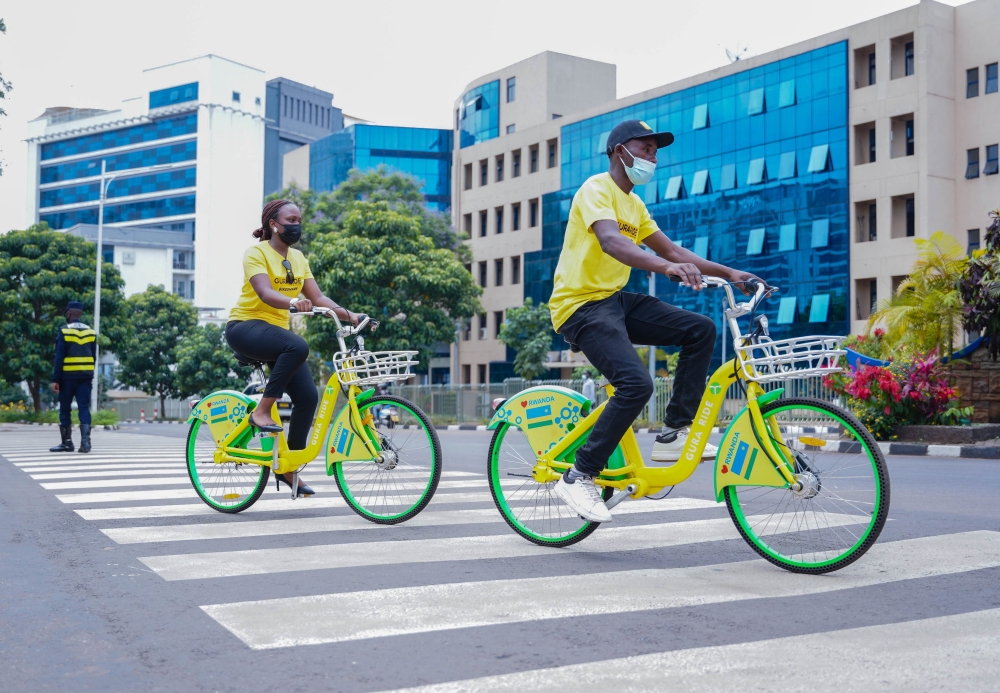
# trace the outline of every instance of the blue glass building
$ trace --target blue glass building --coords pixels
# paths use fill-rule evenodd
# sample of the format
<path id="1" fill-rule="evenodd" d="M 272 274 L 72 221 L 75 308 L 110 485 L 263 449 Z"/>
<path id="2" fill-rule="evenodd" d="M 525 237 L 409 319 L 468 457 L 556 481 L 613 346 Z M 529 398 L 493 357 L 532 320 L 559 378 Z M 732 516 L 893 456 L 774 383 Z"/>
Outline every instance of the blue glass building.
<path id="1" fill-rule="evenodd" d="M 391 170 L 413 175 L 422 182 L 422 188 L 428 207 L 443 212 L 449 210 L 451 205 L 451 180 L 453 133 L 449 130 L 381 126 L 357 124 L 316 141 L 310 145 L 309 188 L 319 191 L 330 191 L 346 180 L 351 169 L 368 170 L 384 165 Z"/>
<path id="2" fill-rule="evenodd" d="M 675 133 L 675 144 L 659 152 L 655 180 L 636 189 L 660 228 L 673 240 L 707 259 L 757 274 L 783 290 L 765 306 L 774 338 L 808 334 L 847 334 L 849 330 L 849 239 L 847 42 L 839 42 L 562 127 L 561 191 L 543 196 L 542 250 L 525 255 L 525 296 L 540 302 L 549 298 L 573 196 L 587 178 L 607 169 L 606 142 L 610 130 L 624 119 L 641 118 L 655 130 Z M 722 296 L 714 292 L 695 293 L 663 280 L 656 283 L 657 296 L 673 304 L 714 317 L 720 329 L 715 363 L 722 357 Z M 649 284 L 645 273 L 634 271 L 627 290 L 646 292 Z M 558 337 L 554 349 L 566 348 Z"/>

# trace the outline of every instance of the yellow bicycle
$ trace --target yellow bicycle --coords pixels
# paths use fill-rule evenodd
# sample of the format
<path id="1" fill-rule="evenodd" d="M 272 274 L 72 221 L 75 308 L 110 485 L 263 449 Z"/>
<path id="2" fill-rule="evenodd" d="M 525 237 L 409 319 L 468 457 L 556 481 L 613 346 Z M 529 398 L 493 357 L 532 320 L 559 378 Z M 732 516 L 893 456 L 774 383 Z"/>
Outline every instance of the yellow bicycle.
<path id="1" fill-rule="evenodd" d="M 265 490 L 270 472 L 291 474 L 291 499 L 298 497 L 298 472 L 325 450 L 327 474 L 333 477 L 346 503 L 361 516 L 380 524 L 396 524 L 412 518 L 428 504 L 436 489 L 441 475 L 441 446 L 436 432 L 423 410 L 399 396 L 375 395 L 374 385 L 408 379 L 418 351 L 366 351 L 361 333 L 368 326 L 374 331 L 380 324 L 364 315 L 356 327 L 342 325 L 333 310 L 316 306 L 308 315 L 321 315 L 335 320 L 340 351 L 333 358 L 334 373 L 327 384 L 305 450 L 289 450 L 284 433 L 256 435 L 248 417 L 261 395 L 222 390 L 202 399 L 191 412 L 187 447 L 187 469 L 195 491 L 206 504 L 223 513 L 236 513 L 251 507 Z M 399 417 L 393 428 L 381 429 L 377 426 L 376 411 L 392 406 Z M 244 362 L 256 370 L 258 383 L 265 382 L 262 362 Z M 337 393 L 343 390 L 348 402 L 334 415 Z M 348 349 L 344 338 L 354 337 L 354 345 Z M 276 406 L 272 411 L 273 420 L 279 421 Z"/>
<path id="2" fill-rule="evenodd" d="M 862 556 L 880 535 L 889 509 L 889 479 L 883 454 L 869 431 L 851 413 L 825 400 L 810 398 L 782 398 L 783 388 L 765 391 L 764 385 L 837 372 L 844 337 L 808 336 L 774 341 L 769 337 L 766 316 L 754 316 L 760 303 L 777 288 L 755 283 L 754 297 L 738 304 L 729 281 L 705 276 L 705 287 L 723 287 L 729 304 L 725 312 L 736 356 L 711 375 L 680 459 L 669 466 L 646 466 L 633 430 L 628 430 L 596 483 L 604 489 L 603 496 L 609 509 L 624 501 L 651 498 L 690 477 L 697 468 L 730 388 L 735 384 L 746 404 L 723 432 L 715 465 L 715 500 L 725 503 L 740 534 L 755 551 L 770 562 L 794 572 L 821 573 L 840 569 Z M 577 392 L 562 387 L 542 386 L 528 389 L 498 404 L 488 428 L 495 430 L 488 456 L 488 478 L 494 501 L 507 523 L 520 535 L 537 544 L 560 547 L 576 543 L 592 533 L 599 525 L 578 517 L 551 492 L 555 482 L 575 462 L 575 453 L 586 441 L 606 402 L 591 411 L 591 403 Z M 741 335 L 738 318 L 751 315 L 752 331 Z"/>

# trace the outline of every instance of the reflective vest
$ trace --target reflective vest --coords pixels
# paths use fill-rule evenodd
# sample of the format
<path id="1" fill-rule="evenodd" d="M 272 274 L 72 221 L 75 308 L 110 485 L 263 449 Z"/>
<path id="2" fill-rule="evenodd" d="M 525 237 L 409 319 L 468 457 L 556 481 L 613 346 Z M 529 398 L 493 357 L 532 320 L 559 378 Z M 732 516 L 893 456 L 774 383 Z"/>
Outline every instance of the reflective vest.
<path id="1" fill-rule="evenodd" d="M 95 366 L 96 334 L 94 330 L 82 323 L 72 323 L 60 328 L 57 340 L 55 371 L 53 380 L 57 381 L 62 378 L 92 378 Z"/>

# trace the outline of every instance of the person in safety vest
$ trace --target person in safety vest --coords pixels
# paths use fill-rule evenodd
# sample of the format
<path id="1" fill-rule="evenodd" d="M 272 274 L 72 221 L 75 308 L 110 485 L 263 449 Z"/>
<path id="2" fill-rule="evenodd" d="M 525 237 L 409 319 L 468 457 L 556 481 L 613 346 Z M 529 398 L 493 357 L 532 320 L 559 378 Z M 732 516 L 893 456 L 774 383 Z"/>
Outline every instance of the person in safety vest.
<path id="1" fill-rule="evenodd" d="M 73 398 L 77 400 L 81 434 L 79 453 L 89 453 L 91 449 L 91 422 L 90 405 L 92 384 L 95 366 L 96 332 L 81 321 L 83 305 L 80 301 L 70 301 L 67 305 L 65 316 L 68 324 L 60 327 L 56 337 L 54 370 L 52 378 L 53 390 L 59 395 L 60 409 L 60 431 L 62 443 L 49 449 L 53 452 L 73 452 L 71 409 Z"/>

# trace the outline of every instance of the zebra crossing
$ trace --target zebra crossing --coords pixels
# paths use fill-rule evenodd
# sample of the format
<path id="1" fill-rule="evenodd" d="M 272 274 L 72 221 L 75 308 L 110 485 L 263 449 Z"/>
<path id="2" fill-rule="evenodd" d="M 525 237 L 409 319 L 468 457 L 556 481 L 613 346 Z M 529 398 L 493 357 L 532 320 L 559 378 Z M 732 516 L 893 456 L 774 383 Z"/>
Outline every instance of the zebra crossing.
<path id="1" fill-rule="evenodd" d="M 468 641 L 502 642 L 512 634 L 562 632 L 570 622 L 588 628 L 614 618 L 646 623 L 699 609 L 754 610 L 760 605 L 805 604 L 857 594 L 892 594 L 937 582 L 1000 573 L 1000 527 L 914 536 L 887 532 L 863 559 L 842 571 L 822 576 L 788 574 L 758 558 L 741 540 L 724 506 L 706 499 L 673 495 L 661 501 L 629 501 L 614 508 L 615 522 L 566 550 L 535 546 L 510 531 L 493 505 L 484 474 L 450 468 L 447 453 L 439 490 L 423 513 L 401 526 L 368 523 L 349 509 L 318 461 L 305 473 L 318 496 L 294 501 L 271 485 L 254 507 L 234 517 L 220 514 L 199 501 L 184 470 L 184 438 L 97 431 L 90 455 L 42 451 L 32 430 L 3 432 L 2 458 L 54 497 L 60 506 L 125 550 L 179 600 L 188 599 L 218 632 L 219 640 L 255 651 L 407 642 L 418 653 L 433 637 L 453 633 Z M 408 674 L 403 666 L 381 686 L 376 678 L 356 690 L 461 691 L 608 691 L 763 689 L 853 690 L 861 669 L 879 673 L 868 681 L 903 687 L 913 681 L 987 690 L 1000 672 L 1000 610 L 985 600 L 980 607 L 949 614 L 923 613 L 872 625 L 844 624 L 791 634 L 776 626 L 723 644 L 630 651 L 621 647 L 595 651 L 583 661 L 560 657 L 558 641 L 549 644 L 541 661 L 521 659 L 506 669 L 494 659 L 467 659 L 432 676 Z M 802 664 L 808 672 L 773 665 L 773 652 L 824 653 Z M 246 589 L 260 581 L 284 585 L 289 579 L 295 590 Z"/>

